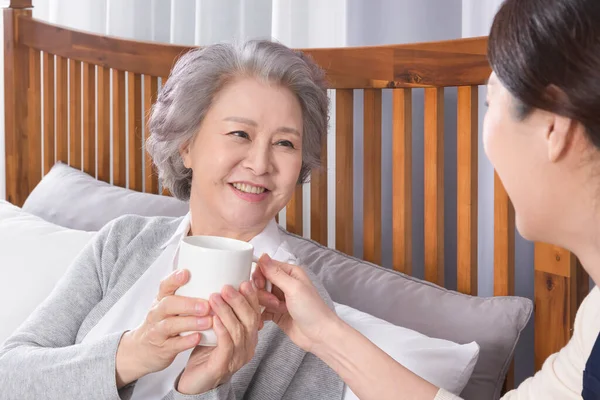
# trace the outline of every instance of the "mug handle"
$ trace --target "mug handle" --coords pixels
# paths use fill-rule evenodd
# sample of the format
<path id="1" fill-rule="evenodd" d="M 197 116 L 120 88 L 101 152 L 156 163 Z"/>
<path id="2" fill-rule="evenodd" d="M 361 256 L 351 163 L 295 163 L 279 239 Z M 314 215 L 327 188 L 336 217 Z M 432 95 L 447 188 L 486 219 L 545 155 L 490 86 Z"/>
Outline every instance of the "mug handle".
<path id="1" fill-rule="evenodd" d="M 253 261 L 252 264 L 250 275 L 250 279 L 252 279 L 252 275 L 253 275 L 257 267 L 257 262 Z M 273 291 L 272 290 L 272 283 L 268 280 L 266 280 L 265 290 L 269 292 Z M 261 313 L 264 312 L 265 308 L 264 306 L 261 306 Z"/>

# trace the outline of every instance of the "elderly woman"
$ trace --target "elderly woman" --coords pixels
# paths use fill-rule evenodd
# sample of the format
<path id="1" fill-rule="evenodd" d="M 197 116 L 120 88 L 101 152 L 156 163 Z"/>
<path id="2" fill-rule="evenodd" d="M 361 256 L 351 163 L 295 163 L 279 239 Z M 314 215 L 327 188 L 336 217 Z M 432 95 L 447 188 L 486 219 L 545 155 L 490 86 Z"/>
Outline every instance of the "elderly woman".
<path id="1" fill-rule="evenodd" d="M 178 60 L 151 113 L 148 148 L 163 182 L 178 199 L 189 200 L 190 213 L 181 219 L 126 216 L 109 223 L 81 253 L 52 293 L 6 343 L 0 352 L 0 383 L 2 399 L 270 399 L 341 399 L 344 383 L 321 360 L 297 347 L 275 324 L 269 323 L 262 327 L 257 291 L 251 282 L 244 282 L 238 291 L 229 286 L 207 300 L 176 296 L 175 291 L 189 280 L 189 271 L 173 272 L 179 243 L 187 235 L 215 235 L 252 242 L 257 257 L 265 253 L 277 260 L 290 263 L 295 259 L 280 236 L 274 217 L 289 201 L 298 183 L 304 181 L 320 159 L 321 143 L 326 133 L 328 101 L 322 73 L 310 60 L 284 46 L 266 41 L 254 41 L 238 46 L 221 44 L 188 52 Z M 217 337 L 217 347 L 198 346 L 202 334 L 179 335 L 185 332 L 200 332 L 213 327 Z M 318 282 L 314 281 L 324 301 L 331 307 L 331 300 Z"/>
<path id="2" fill-rule="evenodd" d="M 506 0 L 495 17 L 489 38 L 489 58 L 493 71 L 488 81 L 487 110 L 483 126 L 483 137 L 486 153 L 503 182 L 515 208 L 517 229 L 529 240 L 552 243 L 573 251 L 596 284 L 600 284 L 600 185 L 598 174 L 600 163 L 600 0 Z M 431 385 L 398 363 L 337 317 L 323 302 L 305 272 L 298 267 L 270 260 L 263 256 L 260 271 L 285 293 L 285 302 L 276 307 L 269 306 L 273 294 L 260 291 L 261 302 L 270 307 L 265 316 L 273 318 L 299 346 L 318 355 L 336 371 L 362 400 L 412 399 L 433 400 L 460 400 L 457 396 Z M 504 400 L 600 399 L 600 291 L 596 285 L 577 311 L 572 339 L 564 348 L 547 359 L 540 371 L 503 396 Z M 259 289 L 265 284 L 261 277 L 255 277 Z"/>

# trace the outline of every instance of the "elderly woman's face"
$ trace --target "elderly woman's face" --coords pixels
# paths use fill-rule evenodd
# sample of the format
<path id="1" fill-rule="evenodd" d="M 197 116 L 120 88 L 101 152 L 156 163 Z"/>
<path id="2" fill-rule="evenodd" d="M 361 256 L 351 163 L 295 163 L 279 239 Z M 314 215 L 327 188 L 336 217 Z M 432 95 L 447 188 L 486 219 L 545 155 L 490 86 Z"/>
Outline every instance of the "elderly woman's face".
<path id="1" fill-rule="evenodd" d="M 216 218 L 230 226 L 242 229 L 262 229 L 290 200 L 298 180 L 302 163 L 302 140 L 303 124 L 301 107 L 295 95 L 287 88 L 263 83 L 251 78 L 241 78 L 225 86 L 217 95 L 194 140 L 183 153 L 184 164 L 193 171 L 191 202 L 193 212 L 195 203 L 199 209 L 211 214 L 210 219 Z"/>

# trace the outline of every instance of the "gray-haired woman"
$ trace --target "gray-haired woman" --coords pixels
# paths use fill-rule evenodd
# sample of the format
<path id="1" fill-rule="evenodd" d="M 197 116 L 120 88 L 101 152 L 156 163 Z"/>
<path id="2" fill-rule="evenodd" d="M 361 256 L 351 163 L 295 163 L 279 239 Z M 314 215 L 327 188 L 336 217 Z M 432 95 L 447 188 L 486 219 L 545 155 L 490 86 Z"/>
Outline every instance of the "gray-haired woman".
<path id="1" fill-rule="evenodd" d="M 187 235 L 218 235 L 252 242 L 257 257 L 264 253 L 285 263 L 296 260 L 279 233 L 274 217 L 289 201 L 298 183 L 304 181 L 320 159 L 321 143 L 326 134 L 328 103 L 322 72 L 313 62 L 282 45 L 266 41 L 253 41 L 240 45 L 219 44 L 188 52 L 178 60 L 153 109 L 149 124 L 151 132 L 147 145 L 162 180 L 175 196 L 190 203 L 190 212 L 183 219 L 124 216 L 110 223 L 96 235 L 52 293 L 0 349 L 0 383 L 2 399 L 120 399 L 342 399 L 344 383 L 321 360 L 299 348 L 272 322 L 262 327 L 256 287 L 247 281 L 237 290 L 227 287 L 207 300 L 176 296 L 175 291 L 189 280 L 189 272 L 174 273 L 173 261 L 181 239 Z M 201 334 L 183 335 L 179 333 L 213 328 L 217 336 L 217 347 L 198 346 Z M 321 285 L 314 281 L 329 307 L 333 304 Z"/>

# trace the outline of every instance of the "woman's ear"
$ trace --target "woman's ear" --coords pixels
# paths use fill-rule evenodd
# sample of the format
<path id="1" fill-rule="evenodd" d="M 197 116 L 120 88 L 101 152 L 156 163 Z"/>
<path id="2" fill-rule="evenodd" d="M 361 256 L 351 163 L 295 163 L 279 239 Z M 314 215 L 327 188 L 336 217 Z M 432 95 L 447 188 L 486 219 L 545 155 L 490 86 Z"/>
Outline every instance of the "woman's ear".
<path id="1" fill-rule="evenodd" d="M 546 137 L 548 146 L 548 157 L 551 162 L 558 162 L 566 153 L 572 143 L 574 135 L 574 131 L 577 125 L 576 121 L 570 118 L 554 114 L 550 125 L 549 125 Z"/>
<path id="2" fill-rule="evenodd" d="M 181 147 L 179 152 L 181 157 L 182 157 L 183 163 L 186 168 L 190 169 L 192 164 L 191 160 L 190 149 L 190 143 L 186 143 L 185 145 Z"/>

